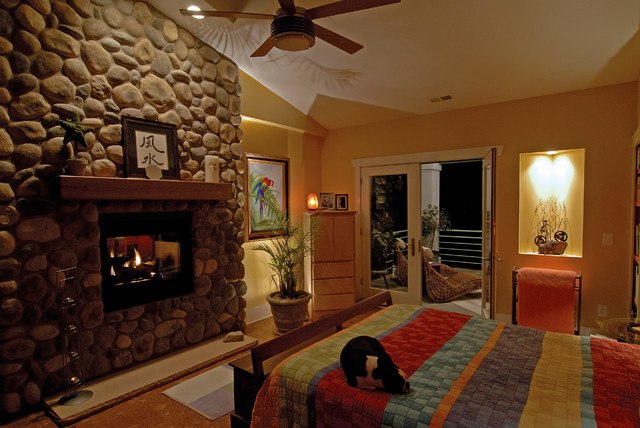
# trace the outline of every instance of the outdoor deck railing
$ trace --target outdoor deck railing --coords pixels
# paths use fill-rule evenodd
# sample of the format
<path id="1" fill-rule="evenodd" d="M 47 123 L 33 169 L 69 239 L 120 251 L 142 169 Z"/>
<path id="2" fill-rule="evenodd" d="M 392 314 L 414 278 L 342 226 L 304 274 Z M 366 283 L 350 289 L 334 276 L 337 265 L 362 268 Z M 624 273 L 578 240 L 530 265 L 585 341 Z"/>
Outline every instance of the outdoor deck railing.
<path id="1" fill-rule="evenodd" d="M 439 254 L 441 258 L 441 262 L 454 267 L 459 267 L 471 269 L 482 269 L 482 230 L 452 229 L 451 230 L 439 232 Z M 407 242 L 407 230 L 392 231 L 393 236 Z M 386 268 L 390 273 L 396 262 L 396 258 L 394 254 L 386 262 Z M 403 252 L 406 254 L 406 248 Z"/>
<path id="2" fill-rule="evenodd" d="M 439 232 L 439 254 L 443 263 L 456 267 L 460 267 L 472 269 L 481 269 L 482 265 L 482 230 L 476 230 L 451 229 L 451 230 Z"/>

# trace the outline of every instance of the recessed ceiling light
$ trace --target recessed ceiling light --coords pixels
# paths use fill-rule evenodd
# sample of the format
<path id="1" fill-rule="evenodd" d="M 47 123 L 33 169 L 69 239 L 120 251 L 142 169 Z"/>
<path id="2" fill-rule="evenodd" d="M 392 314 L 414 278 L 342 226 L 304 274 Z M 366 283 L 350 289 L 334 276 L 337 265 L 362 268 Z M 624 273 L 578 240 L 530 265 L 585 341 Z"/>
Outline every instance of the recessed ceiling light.
<path id="1" fill-rule="evenodd" d="M 201 10 L 198 6 L 192 5 L 191 5 L 187 7 L 187 10 L 194 11 L 201 11 Z M 193 18 L 198 19 L 203 19 L 204 17 L 204 15 L 192 15 Z"/>

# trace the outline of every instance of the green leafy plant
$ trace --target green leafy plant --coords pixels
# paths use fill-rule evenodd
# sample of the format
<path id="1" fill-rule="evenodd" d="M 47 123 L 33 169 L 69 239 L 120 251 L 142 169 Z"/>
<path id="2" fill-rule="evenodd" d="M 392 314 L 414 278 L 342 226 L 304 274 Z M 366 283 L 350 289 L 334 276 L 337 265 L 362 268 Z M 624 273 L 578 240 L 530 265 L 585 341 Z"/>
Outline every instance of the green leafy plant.
<path id="1" fill-rule="evenodd" d="M 270 206 L 272 216 L 268 220 L 270 229 L 279 230 L 266 240 L 257 244 L 252 248 L 266 253 L 270 256 L 270 260 L 267 264 L 272 272 L 271 280 L 278 289 L 278 296 L 282 299 L 295 299 L 307 295 L 304 291 L 297 288 L 303 277 L 303 264 L 305 255 L 311 251 L 311 242 L 315 232 L 312 226 L 309 231 L 304 231 L 301 227 L 292 225 L 288 216 L 276 207 Z"/>
<path id="2" fill-rule="evenodd" d="M 373 270 L 380 270 L 385 268 L 387 260 L 389 260 L 393 257 L 396 243 L 396 239 L 391 232 L 386 232 L 372 227 L 371 234 L 371 265 Z"/>
<path id="3" fill-rule="evenodd" d="M 65 135 L 63 139 L 63 143 L 67 148 L 69 159 L 75 159 L 80 146 L 87 148 L 87 144 L 84 137 L 85 133 L 89 132 L 93 129 L 82 124 L 77 113 L 73 118 L 68 120 L 60 119 L 56 120 L 56 124 L 62 127 L 65 131 Z"/>
<path id="4" fill-rule="evenodd" d="M 428 204 L 426 209 L 422 211 L 421 217 L 422 233 L 422 237 L 425 239 L 430 238 L 430 243 L 429 247 L 433 247 L 433 242 L 436 232 L 441 231 L 448 231 L 451 227 L 451 223 L 448 214 L 445 209 L 441 209 L 437 206 L 432 204 Z"/>
<path id="5" fill-rule="evenodd" d="M 406 187 L 407 189 L 406 177 L 398 175 L 375 176 L 372 181 L 372 188 L 370 204 L 371 208 L 371 221 L 370 258 L 372 270 L 385 270 L 391 267 L 394 257 L 396 242 L 394 232 L 406 229 L 407 210 Z"/>

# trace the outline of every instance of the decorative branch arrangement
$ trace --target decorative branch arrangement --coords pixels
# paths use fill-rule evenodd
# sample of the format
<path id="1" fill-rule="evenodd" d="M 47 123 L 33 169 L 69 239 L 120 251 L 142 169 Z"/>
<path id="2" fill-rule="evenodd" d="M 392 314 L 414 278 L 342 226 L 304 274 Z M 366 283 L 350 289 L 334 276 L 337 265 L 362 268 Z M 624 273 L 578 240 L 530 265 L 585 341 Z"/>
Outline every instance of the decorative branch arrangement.
<path id="1" fill-rule="evenodd" d="M 534 243 L 537 247 L 539 254 L 551 254 L 558 255 L 563 254 L 567 246 L 568 235 L 566 231 L 568 228 L 568 218 L 565 204 L 560 202 L 557 197 L 554 196 L 544 201 L 541 200 L 534 211 L 535 231 L 536 235 L 533 240 Z"/>

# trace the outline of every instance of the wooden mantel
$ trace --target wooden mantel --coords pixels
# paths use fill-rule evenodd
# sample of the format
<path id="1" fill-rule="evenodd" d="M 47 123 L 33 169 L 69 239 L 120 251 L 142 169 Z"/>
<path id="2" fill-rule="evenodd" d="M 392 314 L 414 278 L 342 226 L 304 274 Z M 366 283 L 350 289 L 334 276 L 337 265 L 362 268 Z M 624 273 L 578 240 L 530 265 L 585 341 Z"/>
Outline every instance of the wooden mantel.
<path id="1" fill-rule="evenodd" d="M 157 180 L 134 178 L 124 178 L 60 175 L 60 195 L 62 200 L 226 200 L 232 198 L 232 188 L 230 183 L 211 183 L 199 181 Z"/>

